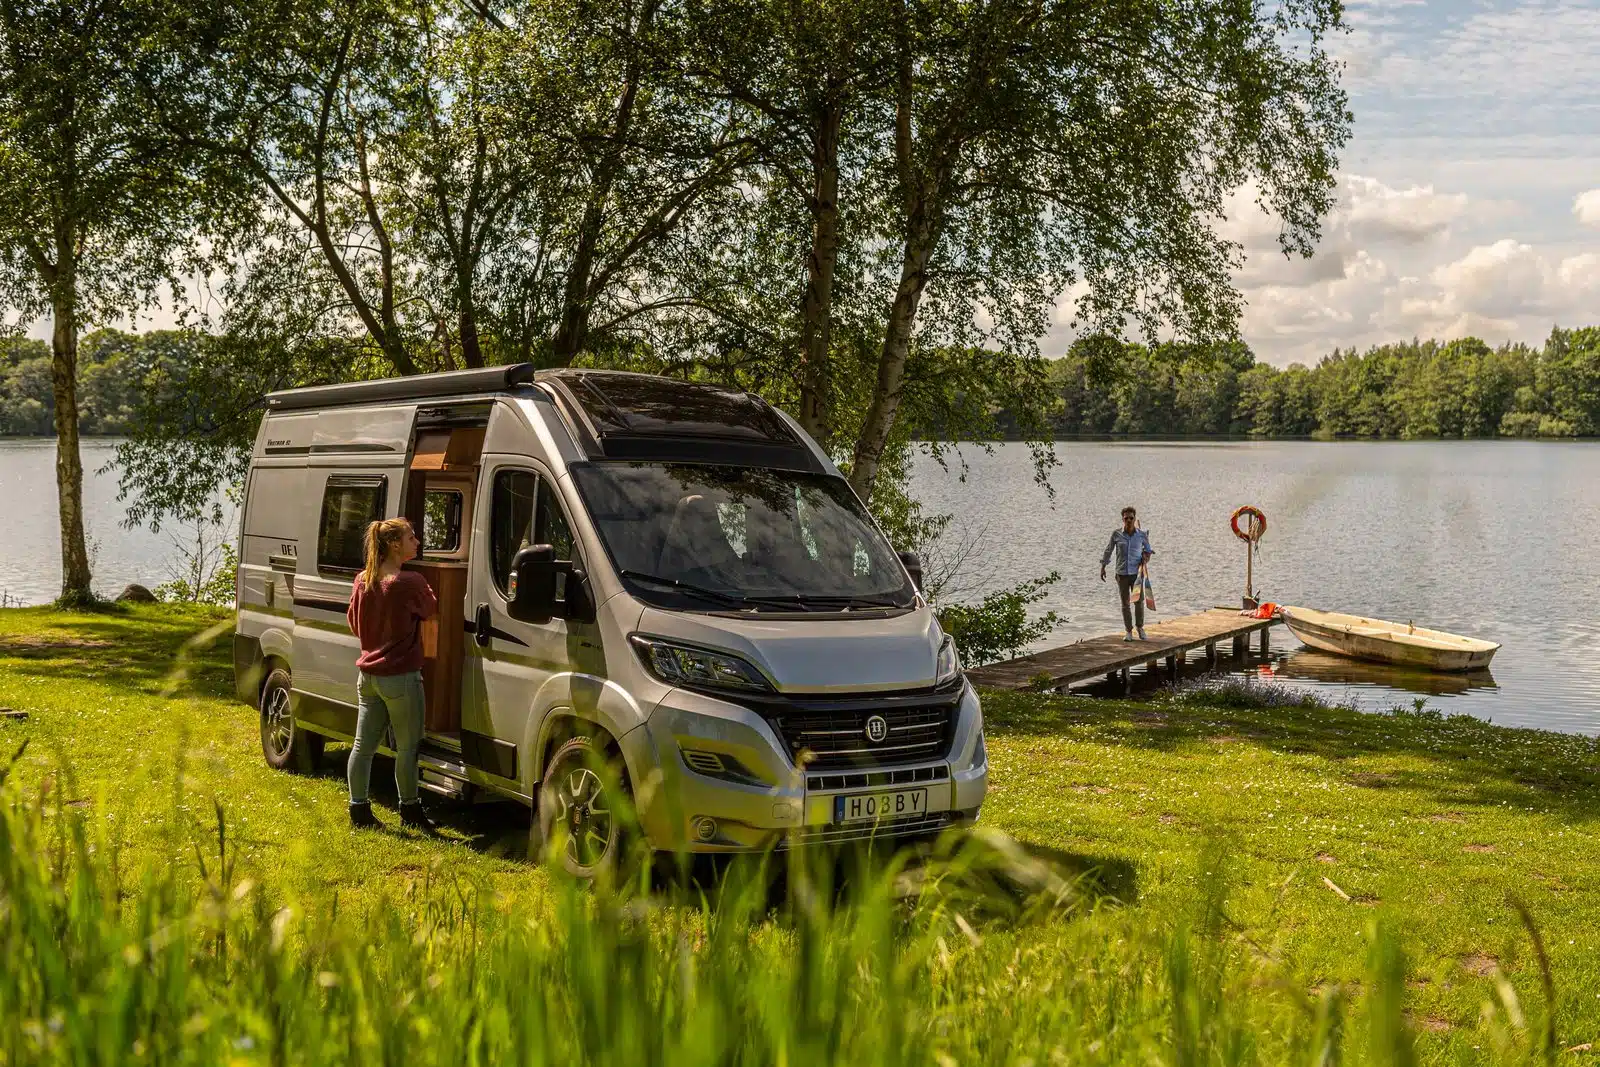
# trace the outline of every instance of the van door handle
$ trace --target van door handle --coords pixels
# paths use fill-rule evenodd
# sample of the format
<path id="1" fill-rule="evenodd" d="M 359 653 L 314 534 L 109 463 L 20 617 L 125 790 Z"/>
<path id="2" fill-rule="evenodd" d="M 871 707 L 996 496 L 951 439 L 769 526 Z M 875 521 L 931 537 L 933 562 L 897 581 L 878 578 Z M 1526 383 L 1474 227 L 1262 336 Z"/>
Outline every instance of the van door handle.
<path id="1" fill-rule="evenodd" d="M 474 640 L 481 647 L 486 647 L 490 644 L 492 625 L 490 607 L 488 603 L 481 603 L 476 607 L 474 623 Z"/>

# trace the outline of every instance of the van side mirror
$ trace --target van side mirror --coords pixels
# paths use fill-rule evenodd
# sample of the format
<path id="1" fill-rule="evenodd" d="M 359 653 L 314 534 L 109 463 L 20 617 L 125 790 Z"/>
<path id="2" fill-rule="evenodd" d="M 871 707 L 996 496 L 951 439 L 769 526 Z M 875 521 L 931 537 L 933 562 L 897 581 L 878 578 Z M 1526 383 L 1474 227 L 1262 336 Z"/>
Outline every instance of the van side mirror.
<path id="1" fill-rule="evenodd" d="M 520 550 L 514 558 L 509 579 L 507 614 L 519 621 L 538 624 L 548 623 L 554 616 L 593 622 L 594 611 L 584 584 L 585 574 L 571 562 L 557 560 L 552 545 L 543 544 L 528 546 Z"/>
<path id="2" fill-rule="evenodd" d="M 530 623 L 548 623 L 555 614 L 558 573 L 568 569 L 567 565 L 557 563 L 553 546 L 547 544 L 525 546 L 513 558 L 509 580 L 507 613 L 515 620 Z"/>
<path id="3" fill-rule="evenodd" d="M 909 575 L 915 587 L 920 592 L 923 588 L 923 573 L 921 560 L 916 552 L 903 551 L 898 553 L 899 558 Z"/>

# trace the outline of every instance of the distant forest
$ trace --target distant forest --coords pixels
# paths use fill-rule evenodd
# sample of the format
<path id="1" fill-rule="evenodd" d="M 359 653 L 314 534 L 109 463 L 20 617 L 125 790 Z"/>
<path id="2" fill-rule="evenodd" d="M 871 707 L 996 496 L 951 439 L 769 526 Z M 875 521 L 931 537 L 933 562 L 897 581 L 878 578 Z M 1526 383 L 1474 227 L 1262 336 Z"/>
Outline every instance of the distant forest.
<path id="1" fill-rule="evenodd" d="M 1541 348 L 1517 343 L 1493 348 L 1477 339 L 1411 341 L 1377 346 L 1363 353 L 1336 350 L 1311 368 L 1296 363 L 1282 370 L 1261 362 L 1242 343 L 1203 349 L 1174 344 L 1150 346 L 1086 337 L 1049 365 L 1049 382 L 1059 398 L 1051 423 L 1056 435 L 1248 435 L 1266 437 L 1372 438 L 1567 437 L 1600 435 L 1600 327 L 1554 330 Z"/>
<path id="2" fill-rule="evenodd" d="M 1078 341 L 1063 358 L 1047 361 L 1048 382 L 1056 401 L 1049 428 L 1057 435 L 1235 435 L 1340 438 L 1578 437 L 1600 435 L 1600 327 L 1554 330 L 1541 348 L 1516 343 L 1493 348 L 1476 339 L 1414 341 L 1332 353 L 1311 367 L 1296 364 L 1282 370 L 1261 362 L 1242 343 L 1202 349 L 1174 344 L 1148 346 L 1095 337 Z M 196 349 L 193 336 L 172 330 L 138 334 L 103 329 L 85 337 L 80 347 L 79 398 L 84 434 L 124 435 L 154 394 L 178 392 Z M 47 344 L 14 337 L 0 342 L 0 435 L 50 435 L 53 410 Z M 1023 436 L 1002 413 L 1000 421 L 1008 436 Z"/>
<path id="3" fill-rule="evenodd" d="M 185 361 L 194 348 L 185 335 L 171 330 L 138 335 L 103 329 L 86 336 L 80 341 L 77 383 L 80 431 L 87 435 L 121 435 L 127 433 L 150 370 L 164 353 Z M 0 435 L 53 436 L 53 399 L 50 346 L 43 341 L 0 337 Z"/>

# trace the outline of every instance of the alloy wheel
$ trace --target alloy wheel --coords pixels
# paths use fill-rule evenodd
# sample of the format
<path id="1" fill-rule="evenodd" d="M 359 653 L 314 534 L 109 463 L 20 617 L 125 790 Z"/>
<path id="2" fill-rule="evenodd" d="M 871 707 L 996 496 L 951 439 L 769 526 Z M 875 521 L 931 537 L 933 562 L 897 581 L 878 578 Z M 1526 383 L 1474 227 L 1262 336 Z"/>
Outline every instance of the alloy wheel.
<path id="1" fill-rule="evenodd" d="M 275 687 L 270 694 L 263 712 L 263 732 L 265 739 L 273 754 L 281 759 L 288 751 L 293 733 L 293 724 L 288 690 L 281 687 Z"/>
<path id="2" fill-rule="evenodd" d="M 614 821 L 600 778 L 589 768 L 578 768 L 566 775 L 557 787 L 558 810 L 557 817 L 568 836 L 566 846 L 567 856 L 572 862 L 586 868 L 594 866 L 602 860 L 611 844 L 614 831 Z"/>

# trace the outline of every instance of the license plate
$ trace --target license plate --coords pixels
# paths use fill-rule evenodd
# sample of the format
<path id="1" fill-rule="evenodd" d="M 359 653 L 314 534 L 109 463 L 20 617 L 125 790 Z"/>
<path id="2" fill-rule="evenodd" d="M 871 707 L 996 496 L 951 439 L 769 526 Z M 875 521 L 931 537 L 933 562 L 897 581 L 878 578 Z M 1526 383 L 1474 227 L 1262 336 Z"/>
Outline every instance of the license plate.
<path id="1" fill-rule="evenodd" d="M 838 796 L 834 798 L 834 823 L 867 822 L 925 814 L 928 810 L 927 789 L 889 791 Z"/>

